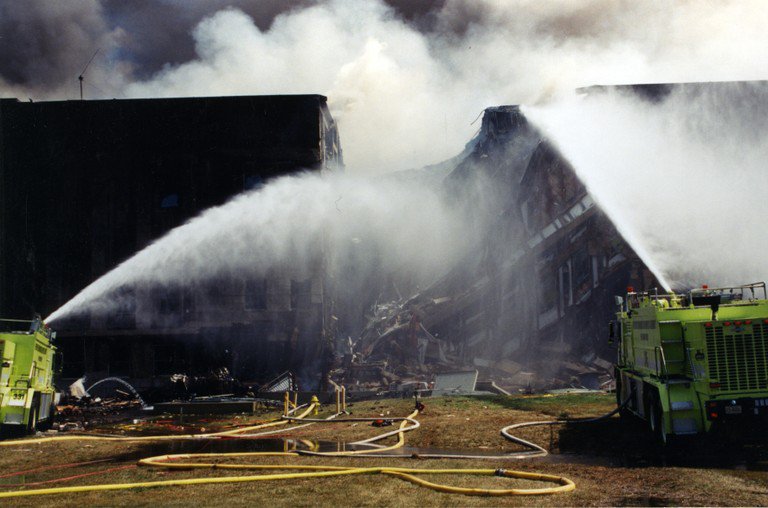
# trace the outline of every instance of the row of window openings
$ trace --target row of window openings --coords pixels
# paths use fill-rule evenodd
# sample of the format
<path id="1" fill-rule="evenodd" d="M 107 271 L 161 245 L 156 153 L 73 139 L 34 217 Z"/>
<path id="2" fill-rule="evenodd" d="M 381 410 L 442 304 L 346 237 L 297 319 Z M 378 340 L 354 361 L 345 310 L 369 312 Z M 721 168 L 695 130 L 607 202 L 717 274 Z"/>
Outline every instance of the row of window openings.
<path id="1" fill-rule="evenodd" d="M 190 315 L 194 312 L 196 296 L 192 290 L 154 290 L 152 296 L 152 300 L 157 302 L 158 314 L 163 315 Z M 244 290 L 242 294 L 244 310 L 264 310 L 268 309 L 267 284 L 267 278 L 251 279 L 245 281 Z M 301 280 L 291 280 L 290 291 L 290 309 L 308 308 L 311 304 L 311 279 Z M 129 291 L 122 294 L 125 304 L 114 314 L 125 317 L 134 315 L 136 308 L 134 294 Z M 215 285 L 207 291 L 209 298 L 214 301 L 221 297 Z"/>
<path id="2" fill-rule="evenodd" d="M 180 292 L 172 291 L 159 296 L 159 314 L 164 315 L 178 314 L 180 310 L 183 315 L 188 315 L 194 312 L 195 302 L 195 294 L 191 291 Z M 268 309 L 267 279 L 250 279 L 245 281 L 243 295 L 243 310 L 264 310 Z M 290 291 L 290 309 L 308 308 L 311 304 L 311 278 L 301 281 L 291 280 Z M 218 295 L 215 288 L 208 293 L 212 300 L 216 299 Z"/>

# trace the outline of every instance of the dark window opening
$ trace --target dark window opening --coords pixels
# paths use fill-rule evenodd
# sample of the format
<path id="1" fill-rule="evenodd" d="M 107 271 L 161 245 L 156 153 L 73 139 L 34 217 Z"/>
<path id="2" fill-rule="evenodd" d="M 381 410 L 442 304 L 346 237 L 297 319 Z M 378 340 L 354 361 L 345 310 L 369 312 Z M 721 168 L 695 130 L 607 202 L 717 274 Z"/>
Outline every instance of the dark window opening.
<path id="1" fill-rule="evenodd" d="M 307 279 L 302 281 L 291 280 L 291 309 L 305 309 L 311 307 L 311 279 Z"/>
<path id="2" fill-rule="evenodd" d="M 108 329 L 135 329 L 136 325 L 135 319 L 136 303 L 135 293 L 133 288 L 122 287 L 116 290 L 113 297 L 113 301 L 116 302 L 116 307 L 107 317 L 107 321 L 106 325 Z"/>
<path id="3" fill-rule="evenodd" d="M 243 187 L 246 191 L 259 189 L 259 188 L 263 187 L 264 183 L 262 178 L 257 175 L 250 175 L 244 177 L 244 182 Z"/>
<path id="4" fill-rule="evenodd" d="M 171 208 L 175 208 L 179 206 L 179 195 L 175 193 L 164 196 L 161 201 L 160 207 L 164 209 Z"/>
<path id="5" fill-rule="evenodd" d="M 127 340 L 123 339 L 113 339 L 110 341 L 109 352 L 110 357 L 109 366 L 109 371 L 110 375 L 127 376 L 131 374 L 131 351 L 130 347 L 131 343 Z"/>
<path id="6" fill-rule="evenodd" d="M 572 273 L 573 283 L 574 301 L 579 302 L 584 295 L 591 290 L 592 284 L 592 263 L 591 258 L 586 248 L 582 248 L 573 255 L 572 260 Z"/>
<path id="7" fill-rule="evenodd" d="M 258 278 L 254 279 L 248 279 L 245 281 L 244 300 L 244 306 L 245 310 L 262 310 L 267 308 L 267 284 L 265 278 Z"/>

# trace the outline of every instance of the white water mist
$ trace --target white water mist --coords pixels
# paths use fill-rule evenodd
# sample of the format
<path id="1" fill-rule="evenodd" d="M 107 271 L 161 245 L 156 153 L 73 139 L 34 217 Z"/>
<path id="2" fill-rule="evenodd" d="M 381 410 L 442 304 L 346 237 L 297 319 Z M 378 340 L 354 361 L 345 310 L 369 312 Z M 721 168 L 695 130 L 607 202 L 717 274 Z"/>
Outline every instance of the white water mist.
<path id="1" fill-rule="evenodd" d="M 677 87 L 667 96 L 653 102 L 627 93 L 596 93 L 568 98 L 548 107 L 526 108 L 525 114 L 541 128 L 571 162 L 591 193 L 650 268 L 672 287 L 684 287 L 701 284 L 728 285 L 768 279 L 768 237 L 765 233 L 765 219 L 768 215 L 768 173 L 768 139 L 765 134 L 768 123 L 768 87 L 763 83 L 719 84 Z"/>
<path id="2" fill-rule="evenodd" d="M 393 178 L 377 179 L 338 174 L 305 173 L 274 180 L 260 189 L 237 196 L 224 205 L 207 210 L 187 223 L 174 229 L 94 282 L 47 318 L 47 323 L 84 311 L 106 312 L 120 305 L 120 297 L 114 295 L 118 289 L 146 283 L 154 285 L 185 285 L 208 281 L 220 275 L 248 276 L 265 273 L 272 268 L 287 267 L 294 272 L 310 274 L 319 259 L 323 259 L 328 276 L 341 275 L 340 271 L 353 269 L 363 273 L 371 269 L 412 274 L 418 283 L 426 283 L 443 272 L 462 256 L 473 242 L 473 228 L 455 201 L 448 203 L 438 194 L 439 185 L 421 184 L 418 178 L 399 179 Z"/>

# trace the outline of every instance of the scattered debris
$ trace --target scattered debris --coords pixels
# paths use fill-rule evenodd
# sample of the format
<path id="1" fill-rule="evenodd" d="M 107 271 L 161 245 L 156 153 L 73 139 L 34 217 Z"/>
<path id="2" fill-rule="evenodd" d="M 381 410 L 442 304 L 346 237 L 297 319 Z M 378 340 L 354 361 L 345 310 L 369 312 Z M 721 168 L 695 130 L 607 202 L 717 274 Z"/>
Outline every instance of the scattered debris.
<path id="1" fill-rule="evenodd" d="M 437 396 L 450 395 L 463 395 L 475 393 L 478 374 L 477 370 L 468 371 L 445 373 L 436 375 L 432 394 Z"/>
<path id="2" fill-rule="evenodd" d="M 290 371 L 285 371 L 260 387 L 259 392 L 261 393 L 272 392 L 272 393 L 276 392 L 281 393 L 286 391 L 291 392 L 298 391 L 299 389 L 295 374 Z"/>
<path id="3" fill-rule="evenodd" d="M 566 361 L 558 360 L 555 372 L 545 376 L 539 373 L 548 371 L 535 362 L 526 365 L 513 359 L 475 356 L 468 360 L 464 353 L 465 345 L 429 332 L 432 326 L 437 327 L 460 307 L 459 302 L 468 299 L 477 286 L 460 295 L 430 298 L 420 294 L 396 301 L 376 304 L 371 310 L 368 323 L 357 340 L 349 340 L 339 366 L 331 372 L 331 382 L 346 386 L 348 390 L 373 392 L 381 396 L 412 396 L 415 392 L 445 395 L 452 393 L 471 393 L 478 390 L 500 394 L 540 392 L 553 389 L 609 389 L 613 386 L 612 363 L 595 356 Z M 464 372 L 474 378 L 458 382 L 449 378 L 459 372 Z"/>
<path id="4" fill-rule="evenodd" d="M 246 385 L 232 376 L 226 366 L 209 371 L 206 376 L 191 376 L 182 373 L 170 375 L 170 380 L 172 387 L 172 396 L 174 400 L 190 400 L 204 396 L 219 396 L 252 397 L 256 396 L 253 386 Z M 162 399 L 168 397 L 159 397 L 158 401 Z"/>
<path id="5" fill-rule="evenodd" d="M 62 399 L 61 404 L 57 406 L 57 413 L 54 427 L 61 431 L 81 431 L 97 426 L 123 421 L 133 415 L 142 414 L 143 404 L 139 399 L 126 392 L 117 392 L 115 398 L 106 398 L 85 396 L 80 398 L 70 396 Z"/>

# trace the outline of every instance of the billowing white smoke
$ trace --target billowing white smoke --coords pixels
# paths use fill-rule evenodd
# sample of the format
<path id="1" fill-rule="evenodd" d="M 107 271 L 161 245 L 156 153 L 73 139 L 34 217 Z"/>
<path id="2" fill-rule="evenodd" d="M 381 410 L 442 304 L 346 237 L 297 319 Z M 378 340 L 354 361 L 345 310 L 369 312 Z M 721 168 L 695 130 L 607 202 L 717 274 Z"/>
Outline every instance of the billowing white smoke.
<path id="1" fill-rule="evenodd" d="M 713 84 L 706 87 L 678 87 L 666 99 L 653 103 L 628 94 L 608 93 L 574 97 L 544 108 L 525 108 L 526 115 L 541 128 L 571 162 L 594 196 L 648 265 L 674 288 L 701 284 L 728 285 L 768 280 L 768 236 L 765 231 L 768 214 L 768 136 L 768 86 L 755 83 L 739 84 Z"/>
<path id="2" fill-rule="evenodd" d="M 129 84 L 123 92 L 129 97 L 160 97 L 202 95 L 321 93 L 328 96 L 332 114 L 339 123 L 346 161 L 352 171 L 370 173 L 425 166 L 456 154 L 472 134 L 471 120 L 486 106 L 493 103 L 485 94 L 459 94 L 451 82 L 455 76 L 430 52 L 429 39 L 394 17 L 388 8 L 375 1 L 351 2 L 332 1 L 279 16 L 268 31 L 261 32 L 250 17 L 238 10 L 223 10 L 202 21 L 194 30 L 198 58 L 178 66 L 165 69 L 149 80 Z"/>
<path id="3" fill-rule="evenodd" d="M 278 179 L 257 190 L 239 196 L 224 205 L 208 210 L 186 224 L 173 230 L 93 283 L 46 319 L 47 323 L 83 311 L 107 312 L 122 302 L 112 293 L 125 286 L 132 287 L 143 284 L 180 286 L 208 281 L 217 276 L 245 277 L 263 275 L 273 269 L 286 269 L 309 276 L 320 258 L 326 265 L 325 275 L 350 277 L 342 270 L 354 270 L 361 275 L 376 270 L 409 274 L 419 282 L 425 283 L 446 270 L 474 243 L 469 219 L 456 202 L 445 203 L 433 186 L 420 186 L 417 180 L 374 179 L 338 174 L 306 173 Z"/>
<path id="4" fill-rule="evenodd" d="M 355 172 L 382 172 L 430 164 L 454 155 L 475 130 L 470 124 L 484 107 L 503 104 L 534 104 L 556 92 L 590 84 L 760 79 L 768 65 L 768 7 L 763 0 L 648 2 L 630 0 L 439 0 L 419 2 L 433 8 L 426 17 L 403 20 L 416 9 L 409 0 L 298 0 L 281 2 L 261 0 L 203 0 L 140 2 L 101 1 L 63 2 L 27 0 L 0 5 L 0 96 L 58 99 L 77 97 L 77 74 L 97 48 L 103 49 L 88 70 L 85 82 L 86 98 L 185 96 L 228 94 L 319 93 L 327 95 L 341 131 L 348 167 Z"/>
<path id="5" fill-rule="evenodd" d="M 130 84 L 124 91 L 125 95 L 146 97 L 208 94 L 325 93 L 339 125 L 349 167 L 354 171 L 377 172 L 421 166 L 451 157 L 476 129 L 469 124 L 487 106 L 505 104 L 534 103 L 556 92 L 588 84 L 602 83 L 754 78 L 755 61 L 765 61 L 766 15 L 763 3 L 711 5 L 699 1 L 671 6 L 669 11 L 646 3 L 593 0 L 588 2 L 521 0 L 450 0 L 436 12 L 435 30 L 420 31 L 395 16 L 393 10 L 380 1 L 331 0 L 279 15 L 268 31 L 262 31 L 240 10 L 223 10 L 202 21 L 194 31 L 198 58 L 182 65 L 167 68 L 149 80 Z"/>

